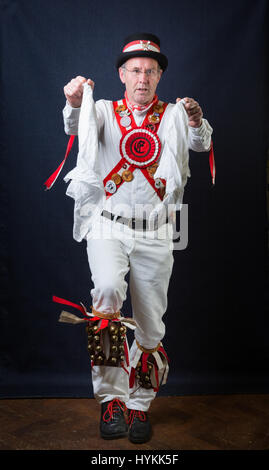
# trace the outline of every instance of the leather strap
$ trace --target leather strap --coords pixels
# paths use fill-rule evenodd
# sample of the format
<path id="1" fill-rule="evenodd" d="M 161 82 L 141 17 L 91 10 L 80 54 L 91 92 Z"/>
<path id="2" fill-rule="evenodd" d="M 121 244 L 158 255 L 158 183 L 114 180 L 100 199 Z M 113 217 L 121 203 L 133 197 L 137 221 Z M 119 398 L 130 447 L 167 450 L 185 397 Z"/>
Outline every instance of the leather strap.
<path id="1" fill-rule="evenodd" d="M 141 231 L 142 230 L 149 230 L 148 221 L 147 219 L 143 219 L 127 218 L 122 216 L 118 216 L 111 213 L 109 211 L 103 210 L 101 214 L 101 216 L 105 217 L 114 222 L 122 223 L 132 229 Z M 169 222 L 169 221 L 167 217 L 164 223 L 164 224 Z"/>
<path id="2" fill-rule="evenodd" d="M 102 313 L 96 310 L 92 307 L 92 312 L 95 316 L 100 318 L 101 319 L 106 319 L 110 320 L 115 319 L 120 317 L 121 315 L 119 311 L 118 312 L 110 313 Z"/>
<path id="3" fill-rule="evenodd" d="M 162 343 L 158 343 L 158 344 L 155 348 L 151 349 L 147 349 L 140 345 L 138 341 L 136 339 L 136 343 L 139 349 L 143 352 L 147 354 L 151 354 L 155 352 L 160 348 L 161 344 Z"/>

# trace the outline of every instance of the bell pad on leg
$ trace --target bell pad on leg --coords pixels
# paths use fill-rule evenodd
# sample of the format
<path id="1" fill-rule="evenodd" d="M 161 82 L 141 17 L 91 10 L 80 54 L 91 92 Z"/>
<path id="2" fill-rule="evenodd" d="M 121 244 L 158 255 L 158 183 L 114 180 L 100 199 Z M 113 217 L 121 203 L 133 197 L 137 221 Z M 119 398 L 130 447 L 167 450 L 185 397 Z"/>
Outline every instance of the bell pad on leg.
<path id="1" fill-rule="evenodd" d="M 147 359 L 147 370 L 143 371 L 142 363 L 141 359 L 137 364 L 137 365 L 135 369 L 135 373 L 136 379 L 137 379 L 140 386 L 147 389 L 153 388 L 153 385 L 151 381 L 151 374 L 154 364 L 154 359 L 152 355 L 149 355 Z"/>
<path id="2" fill-rule="evenodd" d="M 86 328 L 88 343 L 88 351 L 93 365 L 102 365 L 116 367 L 120 367 L 123 362 L 124 362 L 125 358 L 126 327 L 119 321 L 108 320 L 107 327 L 100 329 L 100 320 L 97 321 L 91 322 L 90 321 Z"/>
<path id="3" fill-rule="evenodd" d="M 158 391 L 160 385 L 166 383 L 169 368 L 168 363 L 168 358 L 166 353 L 163 348 L 162 343 L 159 343 L 155 348 L 151 349 L 147 349 L 139 344 L 139 343 L 136 339 L 137 348 L 138 348 L 132 361 L 132 365 L 129 383 L 131 389 L 134 385 L 136 380 L 140 386 L 147 389 L 153 388 L 155 392 Z"/>

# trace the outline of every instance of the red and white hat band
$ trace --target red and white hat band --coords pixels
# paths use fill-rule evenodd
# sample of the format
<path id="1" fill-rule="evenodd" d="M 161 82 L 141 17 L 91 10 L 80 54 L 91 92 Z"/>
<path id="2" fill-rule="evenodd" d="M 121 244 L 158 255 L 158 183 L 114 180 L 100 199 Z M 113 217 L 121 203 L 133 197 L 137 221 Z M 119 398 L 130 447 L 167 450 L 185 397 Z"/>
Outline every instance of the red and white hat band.
<path id="1" fill-rule="evenodd" d="M 156 44 L 150 41 L 140 40 L 138 41 L 133 41 L 129 43 L 124 47 L 123 52 L 143 51 L 147 51 L 160 52 L 160 47 Z"/>

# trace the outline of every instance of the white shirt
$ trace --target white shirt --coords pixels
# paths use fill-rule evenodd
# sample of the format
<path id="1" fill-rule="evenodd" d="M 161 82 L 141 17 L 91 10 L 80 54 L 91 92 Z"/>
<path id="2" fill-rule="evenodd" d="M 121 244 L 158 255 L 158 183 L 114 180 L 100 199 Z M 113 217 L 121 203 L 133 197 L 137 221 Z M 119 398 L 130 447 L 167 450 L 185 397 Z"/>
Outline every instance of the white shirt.
<path id="1" fill-rule="evenodd" d="M 180 195 L 176 195 L 181 204 L 186 180 L 190 176 L 188 162 L 188 148 L 198 152 L 204 152 L 210 149 L 212 129 L 207 120 L 203 119 L 202 124 L 199 128 L 188 127 L 188 117 L 183 105 L 169 103 L 165 111 L 158 130 L 158 135 L 163 147 L 182 147 L 180 154 L 181 180 L 178 184 Z M 102 208 L 108 210 L 114 214 L 126 217 L 147 218 L 154 207 L 159 206 L 161 201 L 156 192 L 139 169 L 135 169 L 133 173 L 134 179 L 130 182 L 124 182 L 110 198 L 103 197 Z M 98 137 L 98 160 L 101 180 L 106 177 L 121 159 L 119 148 L 119 143 L 122 135 L 115 116 L 112 102 L 107 100 L 98 100 L 95 105 L 97 119 Z M 67 102 L 63 112 L 65 133 L 69 135 L 77 135 L 80 112 L 80 108 L 72 108 Z M 133 115 L 137 126 L 141 126 L 147 112 L 142 113 L 134 111 Z M 80 235 L 76 234 L 75 239 L 81 239 L 85 230 L 85 226 Z M 161 152 L 159 169 L 161 170 L 162 156 Z M 173 138 L 176 132 L 177 140 Z M 173 198 L 170 202 L 176 202 Z"/>

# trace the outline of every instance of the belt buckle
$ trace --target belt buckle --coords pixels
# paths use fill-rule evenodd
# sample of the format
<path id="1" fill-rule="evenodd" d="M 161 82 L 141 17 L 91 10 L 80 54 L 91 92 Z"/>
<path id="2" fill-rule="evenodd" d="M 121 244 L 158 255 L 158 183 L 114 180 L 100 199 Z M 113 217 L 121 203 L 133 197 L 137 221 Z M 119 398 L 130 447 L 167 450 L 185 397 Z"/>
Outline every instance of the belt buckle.
<path id="1" fill-rule="evenodd" d="M 142 231 L 146 230 L 146 223 L 145 219 L 131 219 L 132 221 L 132 228 L 135 230 Z"/>
<path id="2" fill-rule="evenodd" d="M 133 222 L 136 220 L 132 218 L 131 217 L 128 221 L 128 225 L 127 223 L 128 228 L 133 229 L 134 227 L 133 226 Z"/>

